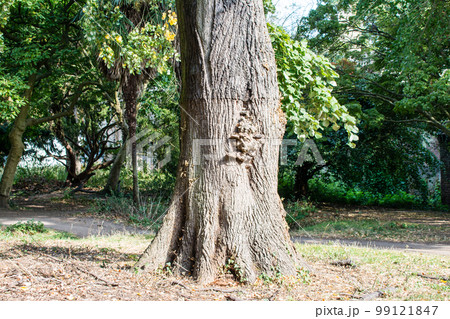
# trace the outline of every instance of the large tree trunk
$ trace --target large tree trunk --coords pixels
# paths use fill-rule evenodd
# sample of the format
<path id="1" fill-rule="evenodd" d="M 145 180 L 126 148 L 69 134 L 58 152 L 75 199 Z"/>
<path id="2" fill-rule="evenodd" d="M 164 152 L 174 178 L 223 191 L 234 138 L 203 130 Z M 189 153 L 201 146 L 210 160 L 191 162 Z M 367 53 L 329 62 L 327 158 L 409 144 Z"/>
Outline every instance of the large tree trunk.
<path id="1" fill-rule="evenodd" d="M 440 159 L 442 163 L 441 170 L 441 203 L 444 205 L 450 206 L 450 149 L 449 151 L 450 145 L 450 139 L 446 134 L 442 134 L 438 137 L 440 148 Z"/>
<path id="2" fill-rule="evenodd" d="M 0 208 L 9 208 L 9 199 L 12 188 L 17 167 L 19 163 L 25 147 L 23 141 L 23 135 L 27 127 L 27 119 L 30 107 L 29 102 L 31 98 L 34 86 L 36 82 L 36 76 L 35 74 L 30 77 L 28 83 L 29 87 L 25 92 L 25 98 L 26 104 L 22 106 L 17 117 L 14 122 L 12 129 L 9 135 L 9 138 L 11 146 L 3 173 L 0 185 Z"/>
<path id="3" fill-rule="evenodd" d="M 28 114 L 28 109 L 24 106 L 15 121 L 12 129 L 9 135 L 9 139 L 11 144 L 11 148 L 9 152 L 7 160 L 2 177 L 0 187 L 0 208 L 9 208 L 9 199 L 12 188 L 17 167 L 19 163 L 25 147 L 22 138 L 26 128 L 26 118 L 24 119 L 22 115 L 26 112 Z"/>
<path id="4" fill-rule="evenodd" d="M 176 188 L 172 202 L 160 230 L 137 264 L 141 269 L 154 270 L 170 262 L 177 274 L 191 274 L 201 282 L 211 282 L 219 271 L 228 265 L 239 280 L 254 281 L 260 273 L 291 275 L 296 274 L 297 255 L 289 236 L 283 207 L 277 192 L 277 183 L 279 144 L 284 132 L 285 119 L 280 107 L 274 55 L 268 34 L 264 16 L 262 1 L 201 0 L 197 1 L 179 0 L 177 4 L 179 18 L 182 64 L 182 87 L 181 106 L 184 111 L 181 115 L 181 149 Z"/>

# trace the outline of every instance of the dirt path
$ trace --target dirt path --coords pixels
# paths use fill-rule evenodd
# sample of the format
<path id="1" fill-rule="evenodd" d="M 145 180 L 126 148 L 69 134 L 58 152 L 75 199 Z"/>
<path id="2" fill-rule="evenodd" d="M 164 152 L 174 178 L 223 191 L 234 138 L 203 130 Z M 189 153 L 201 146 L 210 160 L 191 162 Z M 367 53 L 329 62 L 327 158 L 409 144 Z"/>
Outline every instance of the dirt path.
<path id="1" fill-rule="evenodd" d="M 57 230 L 71 233 L 79 237 L 100 236 L 104 236 L 116 234 L 148 234 L 152 233 L 148 230 L 116 222 L 89 217 L 85 217 L 77 216 L 78 211 L 58 211 L 46 212 L 41 210 L 33 211 L 0 211 L 0 225 L 10 225 L 19 222 L 24 222 L 33 219 L 36 221 L 41 221 L 46 227 Z M 292 238 L 294 242 L 309 244 L 336 244 L 348 246 L 370 247 L 371 248 L 401 250 L 405 251 L 450 256 L 450 245 L 440 244 L 404 243 L 384 241 L 355 240 L 343 239 L 328 239 L 307 237 L 293 236 Z"/>
<path id="2" fill-rule="evenodd" d="M 0 211 L 0 225 L 10 225 L 19 222 L 24 222 L 32 219 L 36 221 L 40 221 L 48 228 L 66 232 L 76 235 L 77 237 L 104 236 L 118 234 L 150 234 L 150 231 L 121 223 L 96 218 L 76 216 L 79 212 L 58 212 L 28 211 L 23 212 L 7 211 Z"/>
<path id="3" fill-rule="evenodd" d="M 371 248 L 382 249 L 386 249 L 401 250 L 409 252 L 414 252 L 432 254 L 450 256 L 450 245 L 442 244 L 427 244 L 423 243 L 401 242 L 380 241 L 364 240 L 338 239 L 329 239 L 321 238 L 303 237 L 293 236 L 292 239 L 294 242 L 306 244 L 330 244 L 346 246 L 351 246 Z"/>

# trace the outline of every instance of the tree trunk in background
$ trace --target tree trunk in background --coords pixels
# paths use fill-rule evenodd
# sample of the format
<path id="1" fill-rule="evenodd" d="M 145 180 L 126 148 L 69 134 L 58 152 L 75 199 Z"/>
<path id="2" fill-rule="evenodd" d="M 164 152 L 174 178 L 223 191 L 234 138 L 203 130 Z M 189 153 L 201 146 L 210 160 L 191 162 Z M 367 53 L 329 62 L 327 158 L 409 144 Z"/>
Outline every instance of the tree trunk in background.
<path id="1" fill-rule="evenodd" d="M 30 101 L 36 80 L 36 75 L 32 75 L 28 82 L 29 88 L 25 92 L 25 98 L 26 104 L 22 106 L 17 117 L 16 118 L 9 136 L 11 146 L 4 169 L 0 185 L 0 208 L 9 208 L 9 199 L 12 188 L 17 167 L 19 163 L 25 147 L 23 141 L 23 135 L 27 127 L 27 120 L 30 107 L 29 101 Z"/>
<path id="2" fill-rule="evenodd" d="M 109 79 L 115 80 L 119 81 L 125 104 L 125 117 L 128 127 L 128 139 L 131 144 L 131 156 L 133 176 L 133 200 L 137 208 L 140 204 L 139 194 L 136 139 L 135 141 L 137 125 L 138 101 L 147 81 L 157 75 L 157 71 L 150 68 L 144 68 L 138 72 L 132 74 L 129 69 L 123 67 L 120 59 L 115 62 L 114 67 L 110 68 L 100 59 L 100 68 Z M 131 23 L 127 23 L 125 27 L 129 33 L 133 28 L 139 26 L 139 28 L 145 27 L 147 15 L 151 4 L 144 1 L 137 2 L 129 1 L 120 1 L 120 10 Z"/>
<path id="3" fill-rule="evenodd" d="M 115 105 L 114 105 L 118 119 L 119 124 L 121 128 L 122 134 L 122 146 L 118 152 L 115 158 L 110 171 L 107 182 L 104 188 L 104 192 L 108 194 L 115 193 L 119 193 L 119 187 L 120 175 L 122 167 L 126 160 L 126 156 L 128 131 L 126 124 L 124 122 L 122 110 L 120 103 L 119 97 L 119 93 L 116 91 L 115 98 Z"/>
<path id="4" fill-rule="evenodd" d="M 192 275 L 202 283 L 211 282 L 221 269 L 228 266 L 239 280 L 253 282 L 261 273 L 295 275 L 298 258 L 289 236 L 284 210 L 277 191 L 279 144 L 284 132 L 285 119 L 280 107 L 275 60 L 265 21 L 262 1 L 195 0 L 178 0 L 177 5 L 179 18 L 182 64 L 182 93 L 180 103 L 182 107 L 181 118 L 181 148 L 176 187 L 171 205 L 160 230 L 137 264 L 140 269 L 153 270 L 170 262 L 177 274 Z"/>
<path id="5" fill-rule="evenodd" d="M 52 128 L 52 130 L 60 143 L 65 148 L 66 152 L 67 160 L 66 167 L 68 175 L 67 174 L 66 185 L 73 185 L 74 180 L 81 172 L 82 166 L 81 168 L 81 163 L 78 152 L 73 148 L 67 140 L 65 136 L 64 129 L 63 131 L 61 120 L 57 120 Z"/>
<path id="6" fill-rule="evenodd" d="M 442 134 L 438 136 L 440 148 L 440 159 L 442 163 L 441 170 L 441 203 L 444 205 L 450 206 L 450 152 L 449 147 L 450 149 L 450 139 L 446 134 Z"/>
<path id="7" fill-rule="evenodd" d="M 122 167 L 125 162 L 126 158 L 126 151 L 127 147 L 126 140 L 124 140 L 123 144 L 116 156 L 112 165 L 110 172 L 108 176 L 107 182 L 104 188 L 104 192 L 107 194 L 119 194 L 119 187 L 120 175 Z"/>
<path id="8" fill-rule="evenodd" d="M 296 199 L 306 198 L 309 194 L 309 189 L 308 182 L 313 178 L 316 173 L 325 167 L 325 164 L 306 161 L 300 166 L 296 166 L 296 172 L 294 186 L 294 195 Z"/>
<path id="9" fill-rule="evenodd" d="M 309 190 L 308 185 L 308 181 L 312 178 L 312 174 L 309 172 L 315 164 L 316 163 L 309 162 L 305 162 L 300 166 L 296 166 L 295 171 L 296 172 L 294 186 L 294 195 L 296 199 L 299 199 L 307 197 L 308 195 Z"/>
<path id="10" fill-rule="evenodd" d="M 136 74 L 130 74 L 127 72 L 126 78 L 122 80 L 121 86 L 125 104 L 125 116 L 128 128 L 128 139 L 131 144 L 131 154 L 133 181 L 133 200 L 136 207 L 140 206 L 138 178 L 137 155 L 137 143 L 136 139 L 137 119 L 138 108 L 137 107 L 137 102 L 142 91 L 143 83 L 142 76 Z"/>

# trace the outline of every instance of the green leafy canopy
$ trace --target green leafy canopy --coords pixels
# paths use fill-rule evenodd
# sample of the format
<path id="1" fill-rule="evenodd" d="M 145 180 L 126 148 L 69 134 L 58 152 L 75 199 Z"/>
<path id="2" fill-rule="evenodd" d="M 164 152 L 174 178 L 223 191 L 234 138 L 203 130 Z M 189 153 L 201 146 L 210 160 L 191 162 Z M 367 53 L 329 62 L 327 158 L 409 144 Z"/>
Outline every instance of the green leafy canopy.
<path id="1" fill-rule="evenodd" d="M 82 11 L 82 25 L 85 31 L 86 39 L 98 53 L 98 57 L 103 60 L 108 68 L 120 66 L 124 69 L 128 69 L 131 74 L 140 73 L 145 69 L 151 68 L 160 73 L 170 72 L 167 61 L 177 55 L 173 43 L 175 37 L 177 20 L 176 13 L 170 9 L 164 12 L 159 7 L 159 1 L 123 1 L 88 0 Z M 131 12 L 131 7 L 136 12 L 140 12 L 140 7 L 145 4 L 149 12 L 138 22 L 130 20 L 126 14 L 127 10 Z"/>

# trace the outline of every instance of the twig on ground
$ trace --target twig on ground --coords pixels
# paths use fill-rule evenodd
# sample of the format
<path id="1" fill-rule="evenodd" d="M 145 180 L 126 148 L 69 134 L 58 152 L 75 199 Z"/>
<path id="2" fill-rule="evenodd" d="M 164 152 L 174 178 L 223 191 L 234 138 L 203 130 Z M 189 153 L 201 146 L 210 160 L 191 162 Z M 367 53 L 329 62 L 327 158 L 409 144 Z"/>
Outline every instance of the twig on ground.
<path id="1" fill-rule="evenodd" d="M 269 301 L 273 301 L 278 294 L 279 294 L 280 290 L 278 290 L 274 292 L 268 299 Z"/>
<path id="2" fill-rule="evenodd" d="M 416 273 L 415 275 L 423 278 L 437 280 L 442 280 L 448 282 L 450 281 L 450 278 L 446 277 L 438 277 L 430 276 L 422 274 Z"/>
<path id="3" fill-rule="evenodd" d="M 119 285 L 119 284 L 111 282 L 100 277 L 95 274 L 88 271 L 84 269 L 77 265 L 76 265 L 69 261 L 65 261 L 54 257 L 50 255 L 45 254 L 41 252 L 40 253 L 40 254 L 48 258 L 61 263 L 65 263 L 68 264 L 77 270 L 81 271 L 82 272 L 91 276 L 97 280 L 102 282 L 109 286 L 116 287 L 120 286 Z"/>
<path id="4" fill-rule="evenodd" d="M 196 290 L 199 291 L 214 291 L 224 293 L 230 293 L 239 291 L 236 289 L 224 289 L 216 287 L 209 287 L 205 288 L 201 288 Z"/>
<path id="5" fill-rule="evenodd" d="M 83 269 L 78 266 L 74 265 L 70 263 L 71 265 L 80 271 L 93 277 L 99 281 L 101 281 L 108 285 L 108 286 L 117 287 L 120 285 L 118 283 L 114 283 L 106 280 L 100 277 L 95 274 Z"/>
<path id="6" fill-rule="evenodd" d="M 370 301 L 379 297 L 385 296 L 383 295 L 385 294 L 381 291 L 376 291 L 364 295 L 358 298 L 364 301 Z"/>
<path id="7" fill-rule="evenodd" d="M 30 280 L 34 280 L 36 279 L 34 275 L 26 269 L 19 264 L 15 262 L 9 258 L 7 258 L 9 262 L 16 266 L 19 269 L 24 272 L 28 275 Z"/>
<path id="8" fill-rule="evenodd" d="M 344 260 L 340 260 L 331 262 L 331 265 L 338 266 L 353 268 L 357 267 L 356 266 L 356 264 L 350 259 L 346 259 Z"/>
<path id="9" fill-rule="evenodd" d="M 178 285 L 182 287 L 187 290 L 192 290 L 190 289 L 185 285 L 182 283 L 178 281 L 175 281 L 175 280 L 170 283 L 173 285 Z"/>

